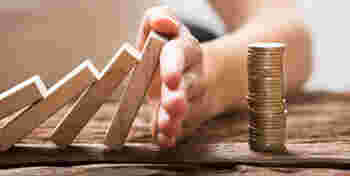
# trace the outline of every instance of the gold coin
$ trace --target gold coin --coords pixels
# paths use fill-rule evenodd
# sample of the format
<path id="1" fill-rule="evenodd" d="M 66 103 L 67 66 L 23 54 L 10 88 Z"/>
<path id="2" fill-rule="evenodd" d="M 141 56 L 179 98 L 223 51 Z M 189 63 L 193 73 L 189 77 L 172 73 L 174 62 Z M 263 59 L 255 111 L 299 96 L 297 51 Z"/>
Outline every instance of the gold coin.
<path id="1" fill-rule="evenodd" d="M 248 50 L 249 53 L 264 53 L 271 52 L 276 53 L 283 54 L 284 49 L 282 48 L 267 49 L 265 48 L 249 47 Z"/>
<path id="2" fill-rule="evenodd" d="M 286 127 L 286 124 L 282 123 L 271 123 L 263 121 L 264 122 L 256 121 L 255 122 L 251 122 L 250 125 L 251 127 L 255 127 L 255 128 L 263 130 L 267 130 L 274 129 L 281 130 L 281 127 L 284 127 L 282 128 Z M 277 119 L 276 121 L 278 121 Z M 282 131 L 284 131 L 283 129 Z"/>
<path id="3" fill-rule="evenodd" d="M 251 141 L 254 141 L 262 143 L 266 142 L 271 143 L 284 143 L 287 137 L 287 134 L 282 132 L 274 132 L 271 134 L 272 133 L 266 133 L 266 135 L 256 134 L 256 130 L 252 129 L 250 131 L 249 129 L 250 135 L 248 135 L 252 138 Z M 275 135 L 271 135 L 273 134 L 277 134 Z"/>
<path id="4" fill-rule="evenodd" d="M 282 80 L 283 82 L 283 79 L 279 77 L 265 77 L 262 75 L 253 75 L 249 77 L 248 80 L 250 81 L 254 81 L 251 83 L 269 83 L 269 82 L 273 83 L 278 82 L 279 84 Z"/>
<path id="5" fill-rule="evenodd" d="M 281 74 L 281 70 L 273 70 L 259 69 L 261 70 L 257 69 L 249 69 L 248 72 L 249 76 L 251 75 L 260 74 L 268 76 L 281 77 L 282 80 L 283 76 L 282 78 L 283 75 Z"/>
<path id="6" fill-rule="evenodd" d="M 256 51 L 248 50 L 248 55 L 253 56 L 251 55 L 256 56 L 256 55 L 260 56 L 263 55 L 261 56 L 270 55 L 277 55 L 283 57 L 283 54 L 280 53 L 280 51 Z"/>
<path id="7" fill-rule="evenodd" d="M 249 55 L 247 61 L 250 62 L 259 62 L 272 63 L 270 62 L 275 63 L 279 63 L 283 65 L 283 62 L 281 62 L 281 58 L 283 58 L 281 56 L 269 55 L 262 56 L 254 55 Z"/>
<path id="8" fill-rule="evenodd" d="M 249 142 L 250 148 L 256 151 L 265 151 L 278 152 L 285 151 L 285 146 L 284 144 L 287 138 L 286 129 L 287 104 L 285 99 L 284 70 L 283 60 L 284 50 L 284 45 L 279 43 L 258 43 L 250 45 L 249 44 L 247 65 L 248 77 L 248 92 L 247 99 L 249 114 Z"/>
<path id="9" fill-rule="evenodd" d="M 269 133 L 262 132 L 258 132 L 255 130 L 251 130 L 251 135 L 249 136 L 254 137 L 257 139 L 259 139 L 259 138 L 264 140 L 264 142 L 269 141 L 276 141 L 276 143 L 283 143 L 279 140 L 282 140 L 286 137 L 284 137 L 286 134 L 282 132 L 284 130 L 280 131 L 276 131 Z M 276 134 L 277 135 L 272 135 L 272 134 Z M 260 134 L 261 133 L 263 134 Z"/>
<path id="10" fill-rule="evenodd" d="M 259 81 L 251 80 L 249 78 L 248 82 L 248 86 L 254 88 L 260 89 L 261 87 L 261 89 L 266 88 L 266 89 L 270 88 L 283 88 L 284 82 L 282 82 L 282 80 L 278 82 L 270 82 L 272 81 L 268 82 Z M 280 89 L 282 90 L 284 89 Z M 268 83 L 270 84 L 267 84 Z"/>
<path id="11" fill-rule="evenodd" d="M 260 87 L 260 89 L 256 89 L 259 87 L 255 87 L 249 86 L 248 88 L 250 92 L 249 93 L 248 95 L 265 94 L 270 94 L 268 93 L 277 94 L 283 94 L 284 92 L 283 93 L 283 88 L 282 86 L 278 87 Z"/>
<path id="12" fill-rule="evenodd" d="M 280 53 L 284 51 L 279 49 L 273 50 L 266 50 L 252 49 L 248 49 L 248 53 L 251 54 L 267 54 L 271 53 L 274 54 L 283 55 L 283 53 Z"/>
<path id="13" fill-rule="evenodd" d="M 266 122 L 253 122 L 249 124 L 251 125 L 250 126 L 254 127 L 258 129 L 261 129 L 262 131 L 266 130 L 264 131 L 268 130 L 273 129 L 271 130 L 275 129 L 283 131 L 281 132 L 285 131 L 280 128 L 284 128 L 288 125 L 282 124 L 269 124 Z"/>
<path id="14" fill-rule="evenodd" d="M 282 84 L 283 79 L 276 79 L 270 78 L 264 79 L 257 77 L 251 76 L 253 77 L 248 78 L 249 83 L 254 85 L 259 84 L 264 84 L 262 85 L 268 84 L 266 85 L 273 84 L 277 84 L 275 83 Z"/>
<path id="15" fill-rule="evenodd" d="M 278 62 L 269 62 L 258 60 L 249 60 L 248 62 L 247 60 L 248 68 L 257 68 L 265 66 L 273 66 L 281 68 L 285 67 L 284 66 L 282 63 Z"/>
<path id="16" fill-rule="evenodd" d="M 266 140 L 264 141 L 269 140 L 271 141 L 276 140 L 276 142 L 281 139 L 285 138 L 286 134 L 286 133 L 282 132 L 285 130 L 270 131 L 270 133 L 266 132 L 267 131 L 263 131 L 260 129 L 251 129 L 250 132 L 251 132 L 250 136 L 255 136 L 257 138 L 263 138 Z"/>
<path id="17" fill-rule="evenodd" d="M 285 99 L 258 99 L 254 97 L 252 97 L 248 95 L 247 98 L 248 101 L 257 102 L 285 102 Z"/>
<path id="18" fill-rule="evenodd" d="M 250 98 L 251 97 L 257 99 L 257 100 L 262 99 L 282 99 L 284 96 L 284 94 L 280 92 L 271 92 L 263 91 L 265 92 L 260 91 L 262 92 L 251 92 L 248 94 Z"/>
<path id="19" fill-rule="evenodd" d="M 260 110 L 267 110 L 265 109 L 273 110 L 277 110 L 284 109 L 286 108 L 282 105 L 273 105 L 257 104 L 249 103 L 249 108 L 251 108 L 255 110 L 255 111 Z"/>

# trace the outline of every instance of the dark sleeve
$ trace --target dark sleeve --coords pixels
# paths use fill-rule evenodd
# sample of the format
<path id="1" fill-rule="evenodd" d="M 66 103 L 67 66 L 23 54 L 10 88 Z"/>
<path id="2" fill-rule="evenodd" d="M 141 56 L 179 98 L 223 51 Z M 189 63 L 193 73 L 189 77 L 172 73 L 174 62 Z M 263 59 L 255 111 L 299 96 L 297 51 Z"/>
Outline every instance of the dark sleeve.
<path id="1" fill-rule="evenodd" d="M 193 36 L 197 38 L 199 41 L 200 42 L 204 42 L 212 40 L 217 38 L 218 36 L 212 31 L 202 26 L 193 24 L 186 20 L 183 20 L 183 22 L 189 29 Z"/>

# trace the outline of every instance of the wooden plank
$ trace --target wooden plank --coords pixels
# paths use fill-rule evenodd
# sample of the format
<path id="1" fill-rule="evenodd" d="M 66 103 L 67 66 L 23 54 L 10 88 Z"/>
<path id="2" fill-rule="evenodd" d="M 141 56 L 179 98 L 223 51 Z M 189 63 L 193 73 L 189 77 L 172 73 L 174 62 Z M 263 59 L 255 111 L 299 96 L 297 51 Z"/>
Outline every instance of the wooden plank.
<path id="1" fill-rule="evenodd" d="M 239 165 L 230 168 L 220 167 L 215 168 L 190 164 L 145 164 L 141 163 L 139 164 L 98 164 L 84 165 L 69 167 L 52 166 L 50 167 L 45 166 L 35 167 L 17 168 L 0 170 L 0 176 L 27 176 L 31 175 L 36 176 L 67 176 L 88 175 L 111 176 L 121 175 L 126 176 L 152 176 L 156 175 L 169 176 L 187 176 L 191 175 L 212 176 L 233 176 L 237 175 L 252 176 L 299 176 L 303 175 L 308 176 L 348 176 L 350 172 L 349 170 L 345 170 L 324 168 L 273 168 L 259 167 L 244 165 Z"/>
<path id="2" fill-rule="evenodd" d="M 57 144 L 63 146 L 71 144 L 76 136 L 78 135 L 81 130 L 95 114 L 105 102 L 108 97 L 112 95 L 113 91 L 123 80 L 127 75 L 132 68 L 137 64 L 141 57 L 139 53 L 130 44 L 125 44 L 117 53 L 110 62 L 99 75 L 99 80 L 90 86 L 79 98 L 67 113 L 55 129 L 51 137 L 52 141 Z"/>
<path id="3" fill-rule="evenodd" d="M 146 92 L 148 89 L 152 80 L 152 77 L 159 64 L 159 58 L 162 47 L 166 43 L 166 39 L 162 38 L 157 33 L 152 32 L 148 38 L 146 42 L 145 47 L 143 50 L 143 58 L 140 64 L 137 65 L 131 77 L 127 88 L 123 96 L 118 110 L 116 114 L 114 114 L 112 122 L 108 130 L 104 143 L 109 146 L 113 148 L 119 148 L 124 142 L 129 132 L 131 126 L 144 99 Z"/>
<path id="4" fill-rule="evenodd" d="M 38 75 L 36 75 L 31 78 L 19 84 L 0 94 L 0 119 L 2 119 L 8 115 L 18 110 L 23 108 L 28 105 L 32 104 L 37 101 L 38 101 L 43 98 L 46 94 L 47 93 L 47 89 L 44 83 L 43 83 Z"/>
<path id="5" fill-rule="evenodd" d="M 82 165 L 78 166 L 66 167 L 53 166 L 49 167 L 45 166 L 36 167 L 16 168 L 10 169 L 0 170 L 0 176 L 6 175 L 7 176 L 27 176 L 31 175 L 36 176 L 67 176 L 88 175 L 111 176 L 152 176 L 156 175 L 169 176 L 202 175 L 206 175 L 225 176 L 220 174 L 218 175 L 214 173 L 222 170 L 213 168 L 211 169 L 203 167 L 190 165 L 186 164 L 141 164 L 93 164 L 91 165 Z M 232 168 L 231 175 L 235 172 L 235 168 Z M 228 176 L 228 170 L 226 170 Z"/>
<path id="6" fill-rule="evenodd" d="M 49 144 L 32 145 L 24 144 L 18 144 L 9 151 L 2 153 L 0 159 L 0 168 L 31 166 L 39 166 L 76 165 L 106 163 L 142 163 L 165 164 L 191 164 L 211 167 L 224 168 L 231 168 L 238 164 L 259 166 L 260 167 L 290 167 L 313 168 L 333 168 L 342 169 L 350 167 L 350 153 L 347 149 L 350 147 L 350 143 L 334 143 L 312 144 L 288 144 L 289 153 L 275 155 L 251 152 L 247 143 L 233 143 L 227 144 L 223 143 L 213 144 L 183 144 L 172 150 L 161 150 L 158 146 L 151 144 L 129 143 L 124 146 L 122 150 L 111 150 L 107 146 L 99 144 L 94 145 L 74 144 L 69 146 L 63 150 L 55 145 Z"/>
<path id="7" fill-rule="evenodd" d="M 61 107 L 70 100 L 79 94 L 93 82 L 96 80 L 97 71 L 95 67 L 93 66 L 89 60 L 85 61 L 48 90 L 47 95 L 43 100 L 32 106 L 32 107 L 16 116 L 13 120 L 7 123 L 4 127 L 0 129 L 0 151 L 4 151 L 8 149 L 19 140 L 24 137 L 46 120 Z"/>

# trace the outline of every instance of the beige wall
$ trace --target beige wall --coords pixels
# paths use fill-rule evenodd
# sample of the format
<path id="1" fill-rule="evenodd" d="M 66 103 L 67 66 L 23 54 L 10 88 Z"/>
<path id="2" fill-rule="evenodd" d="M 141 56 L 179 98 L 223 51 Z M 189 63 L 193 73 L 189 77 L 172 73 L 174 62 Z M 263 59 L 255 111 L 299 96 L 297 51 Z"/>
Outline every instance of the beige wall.
<path id="1" fill-rule="evenodd" d="M 113 55 L 113 49 L 118 49 L 124 41 L 129 41 L 134 44 L 136 31 L 141 19 L 144 10 L 148 7 L 152 6 L 150 2 L 154 3 L 154 1 L 122 0 L 42 0 L 0 0 L 0 19 L 1 23 L 0 32 L 0 53 L 1 57 L 0 72 L 0 91 L 3 91 L 36 74 L 39 74 L 46 84 L 50 86 L 69 72 L 83 60 L 82 56 L 88 56 L 92 57 L 98 68 L 102 69 L 108 59 L 105 57 Z"/>
<path id="2" fill-rule="evenodd" d="M 314 72 L 312 78 L 307 84 L 307 88 L 313 90 L 328 90 L 340 92 L 346 91 L 350 91 L 350 81 L 349 77 L 350 73 L 350 60 L 348 55 L 350 36 L 349 32 L 350 30 L 350 25 L 348 21 L 350 1 L 338 0 L 331 1 L 313 0 L 299 0 L 299 6 L 305 9 L 305 21 L 312 29 L 313 34 L 314 60 Z"/>

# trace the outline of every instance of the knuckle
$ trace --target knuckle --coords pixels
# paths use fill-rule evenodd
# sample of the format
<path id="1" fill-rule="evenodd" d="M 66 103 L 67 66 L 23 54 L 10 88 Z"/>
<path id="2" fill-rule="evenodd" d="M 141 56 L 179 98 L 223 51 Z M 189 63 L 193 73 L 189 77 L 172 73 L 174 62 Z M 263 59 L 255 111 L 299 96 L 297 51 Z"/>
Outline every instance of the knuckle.
<path id="1" fill-rule="evenodd" d="M 178 38 L 169 41 L 164 47 L 164 48 L 168 49 L 172 48 L 171 49 L 175 48 L 182 49 L 190 51 L 190 53 L 194 53 L 199 56 L 201 56 L 202 51 L 199 42 L 192 36 L 186 36 Z"/>
<path id="2" fill-rule="evenodd" d="M 178 39 L 172 40 L 168 42 L 170 46 L 174 47 L 175 48 L 184 48 L 185 47 L 185 43 L 183 39 L 179 38 Z"/>
<path id="3" fill-rule="evenodd" d="M 178 53 L 179 50 L 183 50 L 184 46 L 182 41 L 177 39 L 175 40 L 171 40 L 164 45 L 161 52 L 161 58 L 162 60 L 163 56 L 168 56 L 169 54 L 167 53 L 171 53 L 174 52 L 175 49 Z"/>
<path id="4" fill-rule="evenodd" d="M 192 101 L 192 99 L 196 98 L 202 95 L 204 91 L 204 87 L 201 84 L 200 76 L 198 74 L 192 73 L 188 73 L 184 75 L 184 81 L 185 83 L 184 88 L 187 95 L 188 100 L 191 101 Z"/>
<path id="5" fill-rule="evenodd" d="M 175 39 L 177 40 L 171 40 L 167 43 L 164 45 L 164 50 L 170 50 L 178 48 L 181 48 L 181 40 Z"/>
<path id="6" fill-rule="evenodd" d="M 161 56 L 160 58 L 161 62 L 169 63 L 165 61 L 169 55 L 176 52 L 178 54 L 183 54 L 183 57 L 177 59 L 182 59 L 182 61 L 184 65 L 183 72 L 186 72 L 192 69 L 194 66 L 201 65 L 203 56 L 201 47 L 197 44 L 193 44 L 190 40 L 181 38 L 173 40 L 172 40 L 167 43 L 163 48 L 161 52 Z"/>
<path id="7" fill-rule="evenodd" d="M 200 65 L 202 62 L 203 55 L 202 52 L 201 46 L 195 43 L 190 39 L 186 39 L 186 40 L 184 43 L 184 48 L 185 60 L 186 66 L 185 71 L 188 70 L 190 70 L 193 66 Z"/>
<path id="8" fill-rule="evenodd" d="M 193 37 L 189 37 L 188 39 L 187 37 L 187 46 L 186 48 L 190 49 L 192 54 L 191 57 L 197 57 L 201 58 L 202 56 L 202 50 L 198 41 Z"/>

